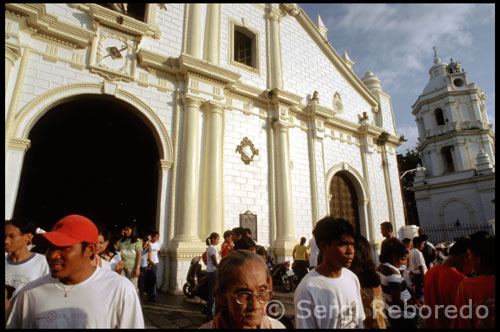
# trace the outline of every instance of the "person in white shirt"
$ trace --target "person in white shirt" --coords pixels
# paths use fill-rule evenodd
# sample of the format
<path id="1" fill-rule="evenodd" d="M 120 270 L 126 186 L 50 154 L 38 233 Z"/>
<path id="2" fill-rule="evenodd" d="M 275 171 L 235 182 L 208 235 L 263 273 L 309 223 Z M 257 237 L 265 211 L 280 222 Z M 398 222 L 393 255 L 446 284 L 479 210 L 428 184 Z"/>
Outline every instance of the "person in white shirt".
<path id="1" fill-rule="evenodd" d="M 31 221 L 19 219 L 14 219 L 9 221 L 5 225 L 5 250 L 8 254 L 5 258 L 5 284 L 14 288 L 13 296 L 17 294 L 21 288 L 31 281 L 50 273 L 49 268 L 45 256 L 29 251 L 28 244 L 35 233 L 35 224 Z"/>
<path id="2" fill-rule="evenodd" d="M 150 275 L 150 278 L 146 277 L 146 289 L 148 292 L 148 297 L 149 301 L 153 302 L 157 302 L 156 297 L 157 299 L 157 291 L 156 286 L 158 265 L 159 263 L 158 253 L 160 249 L 159 236 L 159 231 L 155 231 L 151 233 L 151 239 L 149 243 L 147 259 L 148 263 L 148 267 Z"/>
<path id="3" fill-rule="evenodd" d="M 214 232 L 206 239 L 206 244 L 208 245 L 207 252 L 207 259 L 206 278 L 208 286 L 209 291 L 208 292 L 207 304 L 206 308 L 207 320 L 212 320 L 214 317 L 214 309 L 213 311 L 215 295 L 216 275 L 217 270 L 219 263 L 219 254 L 215 246 L 218 245 L 220 237 L 218 233 Z"/>
<path id="4" fill-rule="evenodd" d="M 309 241 L 309 270 L 313 270 L 317 265 L 318 260 L 318 256 L 320 252 L 320 251 L 316 243 L 316 241 L 313 236 Z"/>
<path id="5" fill-rule="evenodd" d="M 138 296 L 134 286 L 128 279 L 117 274 L 91 265 L 91 260 L 95 254 L 98 230 L 91 220 L 79 215 L 69 215 L 58 221 L 51 231 L 40 235 L 48 242 L 47 260 L 50 268 L 50 274 L 33 281 L 28 284 L 14 297 L 10 308 L 6 315 L 6 328 L 45 328 L 49 329 L 66 328 L 144 328 L 144 321 Z"/>
<path id="6" fill-rule="evenodd" d="M 409 266 L 410 274 L 412 278 L 414 284 L 414 288 L 415 294 L 417 301 L 424 302 L 424 277 L 427 270 L 424 257 L 421 251 L 423 250 L 425 242 L 421 237 L 413 237 L 413 249 L 410 251 L 408 260 L 409 262 Z"/>
<path id="7" fill-rule="evenodd" d="M 313 231 L 316 242 L 321 251 L 323 257 L 321 263 L 304 277 L 295 292 L 294 297 L 296 328 L 362 328 L 365 317 L 361 295 L 361 289 L 359 281 L 356 275 L 348 269 L 354 257 L 355 232 L 353 226 L 348 222 L 342 219 L 336 219 L 332 217 L 325 217 L 317 223 Z"/>

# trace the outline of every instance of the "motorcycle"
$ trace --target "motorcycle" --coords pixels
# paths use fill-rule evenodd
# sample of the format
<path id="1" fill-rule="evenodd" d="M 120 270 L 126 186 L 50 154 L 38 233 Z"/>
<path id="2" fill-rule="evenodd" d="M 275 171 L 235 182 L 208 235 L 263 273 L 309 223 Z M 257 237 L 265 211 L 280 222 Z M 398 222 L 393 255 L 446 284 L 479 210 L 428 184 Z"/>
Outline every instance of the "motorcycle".
<path id="1" fill-rule="evenodd" d="M 193 298 L 197 296 L 206 301 L 207 301 L 208 297 L 208 284 L 206 280 L 205 272 L 202 268 L 200 262 L 201 256 L 196 256 L 191 260 L 190 267 L 187 274 L 187 280 L 183 287 L 183 293 L 189 298 Z"/>
<path id="2" fill-rule="evenodd" d="M 283 263 L 275 264 L 272 263 L 272 258 L 270 258 L 268 263 L 269 263 L 273 284 L 275 286 L 277 285 L 282 287 L 286 292 L 292 291 L 293 286 L 293 282 L 292 278 L 294 274 L 292 270 L 290 270 L 290 263 L 291 262 L 287 261 Z"/>

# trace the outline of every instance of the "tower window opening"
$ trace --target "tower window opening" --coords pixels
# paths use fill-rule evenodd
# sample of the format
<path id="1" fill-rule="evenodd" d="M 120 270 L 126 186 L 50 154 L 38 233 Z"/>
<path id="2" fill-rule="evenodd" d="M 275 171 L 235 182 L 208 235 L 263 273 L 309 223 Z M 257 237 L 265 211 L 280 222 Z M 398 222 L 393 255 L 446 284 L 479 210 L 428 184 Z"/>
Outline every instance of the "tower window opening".
<path id="1" fill-rule="evenodd" d="M 440 126 L 444 125 L 445 123 L 443 112 L 443 111 L 439 108 L 435 110 L 435 114 L 437 125 Z"/>
<path id="2" fill-rule="evenodd" d="M 453 159 L 453 146 L 447 146 L 442 149 L 442 153 L 444 165 L 444 173 L 448 173 L 455 172 L 455 169 Z"/>

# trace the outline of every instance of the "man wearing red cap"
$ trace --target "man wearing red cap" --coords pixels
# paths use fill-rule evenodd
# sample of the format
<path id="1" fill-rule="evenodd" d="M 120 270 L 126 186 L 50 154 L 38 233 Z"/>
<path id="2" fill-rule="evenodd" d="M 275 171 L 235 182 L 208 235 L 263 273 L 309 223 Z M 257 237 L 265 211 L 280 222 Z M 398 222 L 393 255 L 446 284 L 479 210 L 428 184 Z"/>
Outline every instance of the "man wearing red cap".
<path id="1" fill-rule="evenodd" d="M 28 283 L 14 298 L 10 310 L 7 315 L 6 328 L 144 328 L 144 321 L 138 296 L 134 286 L 129 280 L 115 273 L 91 265 L 91 260 L 95 254 L 98 230 L 91 220 L 79 215 L 70 215 L 58 221 L 51 231 L 40 235 L 48 241 L 48 251 L 46 256 L 50 269 L 50 274 Z"/>

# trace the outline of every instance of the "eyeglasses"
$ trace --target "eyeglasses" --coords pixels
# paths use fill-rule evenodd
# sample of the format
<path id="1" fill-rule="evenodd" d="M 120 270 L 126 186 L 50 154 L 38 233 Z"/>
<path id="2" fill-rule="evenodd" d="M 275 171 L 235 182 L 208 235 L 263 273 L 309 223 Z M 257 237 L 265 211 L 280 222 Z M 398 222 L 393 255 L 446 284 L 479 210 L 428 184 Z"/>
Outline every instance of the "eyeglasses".
<path id="1" fill-rule="evenodd" d="M 232 295 L 235 297 L 237 303 L 241 305 L 245 305 L 249 302 L 250 302 L 252 297 L 255 296 L 260 303 L 264 304 L 268 302 L 272 296 L 273 292 L 274 291 L 268 290 L 261 290 L 263 291 L 253 293 L 249 291 L 241 291 Z"/>

